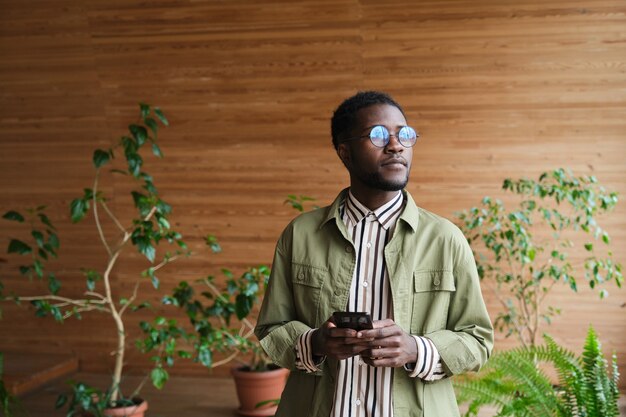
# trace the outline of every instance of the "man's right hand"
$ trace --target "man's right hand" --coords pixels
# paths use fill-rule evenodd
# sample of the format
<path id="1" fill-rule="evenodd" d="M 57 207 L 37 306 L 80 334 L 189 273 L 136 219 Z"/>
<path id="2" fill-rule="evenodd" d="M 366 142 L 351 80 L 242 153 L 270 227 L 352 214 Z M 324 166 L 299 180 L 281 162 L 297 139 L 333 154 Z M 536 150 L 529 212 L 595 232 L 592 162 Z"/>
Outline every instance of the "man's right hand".
<path id="1" fill-rule="evenodd" d="M 357 355 L 368 348 L 367 342 L 374 340 L 360 337 L 360 333 L 355 330 L 346 328 L 338 328 L 333 321 L 331 317 L 316 330 L 312 333 L 311 342 L 314 356 L 325 356 L 340 360 L 349 358 Z"/>

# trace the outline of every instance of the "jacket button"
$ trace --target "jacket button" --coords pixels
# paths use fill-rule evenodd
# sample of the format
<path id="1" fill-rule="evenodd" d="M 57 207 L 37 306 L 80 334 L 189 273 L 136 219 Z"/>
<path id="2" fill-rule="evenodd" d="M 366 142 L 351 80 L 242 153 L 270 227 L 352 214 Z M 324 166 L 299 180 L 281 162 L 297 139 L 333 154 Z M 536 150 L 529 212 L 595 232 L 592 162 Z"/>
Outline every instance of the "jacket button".
<path id="1" fill-rule="evenodd" d="M 440 281 L 439 279 L 435 279 L 434 282 L 433 282 L 435 286 L 439 286 L 440 285 Z"/>
<path id="2" fill-rule="evenodd" d="M 300 272 L 298 276 L 298 280 L 302 281 L 304 278 L 304 273 L 302 272 Z"/>
<path id="3" fill-rule="evenodd" d="M 341 294 L 341 290 L 339 289 L 335 289 L 334 293 L 336 297 L 337 296 L 340 296 Z"/>
<path id="4" fill-rule="evenodd" d="M 351 253 L 352 251 L 352 246 L 348 245 L 345 247 L 345 251 L 348 253 Z"/>

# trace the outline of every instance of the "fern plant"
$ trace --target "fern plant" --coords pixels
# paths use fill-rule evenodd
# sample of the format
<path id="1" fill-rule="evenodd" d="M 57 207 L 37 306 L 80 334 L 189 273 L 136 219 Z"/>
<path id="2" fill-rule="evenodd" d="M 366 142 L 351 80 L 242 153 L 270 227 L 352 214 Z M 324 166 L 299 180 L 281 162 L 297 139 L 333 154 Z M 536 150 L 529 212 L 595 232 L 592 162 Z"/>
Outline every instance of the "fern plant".
<path id="1" fill-rule="evenodd" d="M 488 405 L 495 406 L 498 410 L 496 416 L 535 417 L 613 417 L 619 415 L 618 402 L 619 396 L 617 358 L 613 355 L 609 374 L 609 365 L 602 352 L 600 342 L 594 330 L 590 326 L 581 357 L 560 346 L 549 335 L 544 335 L 545 345 L 532 347 L 523 347 L 495 354 L 480 374 L 473 377 L 465 377 L 455 382 L 459 401 L 469 403 L 465 417 L 476 416 L 481 407 Z M 549 376 L 537 365 L 541 363 L 549 364 L 555 369 L 558 376 L 558 384 L 554 386 Z"/>

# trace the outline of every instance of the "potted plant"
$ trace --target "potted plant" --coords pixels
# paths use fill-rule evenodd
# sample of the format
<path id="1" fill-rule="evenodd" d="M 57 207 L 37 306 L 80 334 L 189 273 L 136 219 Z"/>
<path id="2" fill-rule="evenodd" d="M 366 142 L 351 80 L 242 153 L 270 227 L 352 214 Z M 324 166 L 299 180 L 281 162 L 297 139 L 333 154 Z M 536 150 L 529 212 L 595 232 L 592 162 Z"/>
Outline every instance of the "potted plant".
<path id="1" fill-rule="evenodd" d="M 483 281 L 489 283 L 502 307 L 495 321 L 495 325 L 498 330 L 506 332 L 506 336 L 515 335 L 523 346 L 535 346 L 538 337 L 540 324 L 544 321 L 549 324 L 554 316 L 560 313 L 560 308 L 544 305 L 545 299 L 555 284 L 564 283 L 576 292 L 580 276 L 584 276 L 592 289 L 612 281 L 620 288 L 623 282 L 622 265 L 614 259 L 609 235 L 597 222 L 597 216 L 609 212 L 618 202 L 617 193 L 605 190 L 593 176 L 576 176 L 571 172 L 560 168 L 540 175 L 538 179 L 505 179 L 502 188 L 517 195 L 519 201 L 511 208 L 507 208 L 501 200 L 484 197 L 481 206 L 459 213 L 460 225 L 474 252 L 479 275 Z M 572 261 L 572 252 L 577 248 L 572 238 L 577 238 L 579 251 L 585 259 L 581 266 Z M 599 293 L 604 299 L 609 293 L 604 287 Z"/>
<path id="2" fill-rule="evenodd" d="M 241 275 L 235 276 L 229 269 L 222 269 L 222 285 L 217 285 L 215 276 L 209 276 L 193 283 L 180 282 L 171 296 L 164 297 L 163 302 L 183 308 L 195 332 L 193 339 L 196 360 L 208 368 L 214 368 L 233 361 L 239 364 L 230 370 L 236 382 L 237 392 L 241 406 L 238 411 L 241 415 L 268 416 L 274 415 L 276 408 L 275 400 L 280 397 L 285 384 L 288 371 L 272 364 L 253 334 L 255 306 L 261 298 L 271 271 L 267 266 L 249 267 Z M 213 238 L 209 243 L 214 251 L 219 251 L 219 244 Z"/>
<path id="3" fill-rule="evenodd" d="M 233 362 L 239 364 L 230 369 L 235 381 L 240 405 L 239 414 L 247 416 L 270 416 L 274 415 L 289 372 L 273 364 L 254 335 L 256 306 L 262 298 L 270 275 L 270 268 L 264 265 L 246 268 L 241 275 L 236 276 L 228 269 L 221 269 L 223 279 L 217 280 L 215 276 L 210 275 L 193 283 L 180 282 L 172 294 L 163 299 L 164 304 L 177 306 L 184 309 L 195 332 L 194 336 L 188 336 L 187 340 L 193 342 L 196 356 L 195 360 L 210 369 Z M 284 203 L 299 212 L 303 212 L 307 203 L 316 199 L 302 195 L 288 195 Z M 209 235 L 206 239 L 206 243 L 214 253 L 220 252 L 221 248 L 215 236 Z M 215 361 L 215 353 L 222 356 Z M 151 332 L 148 326 L 144 331 Z"/>
<path id="4" fill-rule="evenodd" d="M 603 355 L 600 342 L 594 330 L 590 326 L 581 357 L 560 346 L 549 335 L 544 335 L 545 345 L 523 347 L 495 354 L 477 376 L 467 376 L 455 380 L 459 401 L 469 403 L 468 410 L 465 416 L 475 416 L 483 405 L 491 405 L 496 407 L 498 416 L 593 417 L 619 417 L 618 400 L 619 396 L 617 358 L 613 355 L 610 367 Z M 554 385 L 545 371 L 537 367 L 537 363 L 548 365 L 555 370 L 558 377 L 558 384 Z"/>
<path id="5" fill-rule="evenodd" d="M 47 282 L 48 293 L 34 296 L 2 293 L 3 285 L 0 281 L 0 300 L 31 303 L 37 316 L 51 316 L 61 323 L 70 317 L 81 318 L 82 314 L 94 312 L 109 315 L 115 328 L 117 339 L 114 354 L 114 365 L 111 384 L 107 389 L 100 390 L 79 382 L 73 384 L 73 391 L 70 396 L 61 395 L 57 403 L 58 407 L 69 406 L 68 416 L 81 412 L 96 416 L 117 415 L 111 409 L 129 406 L 121 415 L 132 415 L 147 408 L 147 403 L 138 397 L 143 383 L 129 395 L 123 395 L 120 387 L 126 350 L 128 346 L 128 330 L 125 320 L 128 313 L 149 306 L 149 300 L 142 300 L 142 289 L 146 285 L 159 289 L 158 271 L 179 257 L 189 253 L 181 235 L 170 227 L 169 217 L 172 207 L 161 199 L 151 175 L 144 170 L 144 154 L 147 147 L 157 157 L 163 157 L 156 138 L 160 123 L 167 127 L 168 121 L 159 108 L 140 103 L 140 114 L 137 122 L 129 125 L 129 133 L 121 137 L 115 145 L 108 149 L 96 149 L 93 155 L 95 174 L 92 187 L 84 190 L 82 196 L 72 201 L 70 209 L 72 223 L 79 222 L 91 212 L 97 231 L 97 235 L 106 253 L 104 268 L 98 269 L 87 267 L 82 270 L 85 277 L 85 292 L 78 296 L 64 294 L 61 278 L 47 268 L 48 259 L 56 258 L 60 243 L 55 226 L 46 214 L 43 206 L 28 210 L 26 215 L 13 210 L 4 214 L 4 219 L 30 225 L 27 239 L 10 239 L 7 253 L 25 256 L 26 262 L 20 262 L 18 269 L 22 277 Z M 148 334 L 138 346 L 144 351 L 158 351 L 151 357 L 155 364 L 149 375 L 154 387 L 161 388 L 168 378 L 166 366 L 171 366 L 175 356 L 190 357 L 188 353 L 176 349 L 176 341 L 186 336 L 184 329 L 174 321 L 158 315 L 152 323 L 142 322 L 142 328 L 150 327 L 157 330 Z M 136 212 L 132 219 L 125 223 L 115 216 L 109 205 L 109 199 L 100 185 L 106 166 L 115 162 L 119 154 L 123 164 L 117 164 L 110 175 L 123 175 L 138 186 L 131 194 Z M 138 275 L 130 293 L 124 295 L 113 284 L 111 279 L 118 261 L 124 252 L 135 250 L 146 258 L 149 266 Z M 165 241 L 171 246 L 157 257 L 157 246 Z M 117 229 L 115 233 L 105 230 L 105 224 Z M 104 216 L 108 217 L 109 222 L 102 222 Z"/>

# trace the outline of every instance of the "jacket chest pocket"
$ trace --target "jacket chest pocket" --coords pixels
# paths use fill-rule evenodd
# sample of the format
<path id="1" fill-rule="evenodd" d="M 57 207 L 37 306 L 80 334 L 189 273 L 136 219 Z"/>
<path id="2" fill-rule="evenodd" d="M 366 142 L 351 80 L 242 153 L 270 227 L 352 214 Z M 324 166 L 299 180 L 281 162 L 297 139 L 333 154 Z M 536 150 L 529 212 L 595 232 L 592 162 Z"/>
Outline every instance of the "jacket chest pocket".
<path id="1" fill-rule="evenodd" d="M 320 297 L 320 293 L 327 275 L 328 271 L 323 269 L 307 265 L 299 264 L 292 264 L 292 282 L 294 302 L 297 318 L 304 323 L 314 328 L 319 307 Z"/>
<path id="2" fill-rule="evenodd" d="M 411 321 L 411 333 L 421 335 L 427 334 L 435 331 L 445 329 L 447 324 L 448 309 L 451 297 L 456 290 L 452 271 L 444 270 L 429 270 L 427 271 L 415 271 L 413 276 L 414 282 L 414 286 Z"/>

